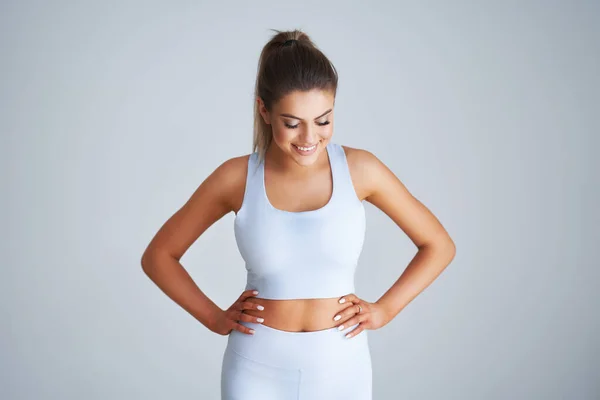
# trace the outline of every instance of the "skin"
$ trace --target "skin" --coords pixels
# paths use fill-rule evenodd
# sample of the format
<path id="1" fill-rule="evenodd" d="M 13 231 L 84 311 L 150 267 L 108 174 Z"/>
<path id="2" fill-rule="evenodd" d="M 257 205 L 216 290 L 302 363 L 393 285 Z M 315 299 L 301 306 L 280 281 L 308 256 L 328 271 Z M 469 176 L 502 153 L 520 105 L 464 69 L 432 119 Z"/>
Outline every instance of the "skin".
<path id="1" fill-rule="evenodd" d="M 338 298 L 280 300 L 264 299 L 250 290 L 244 292 L 225 310 L 221 309 L 198 288 L 180 263 L 181 257 L 205 230 L 229 212 L 238 212 L 242 203 L 249 155 L 231 158 L 220 165 L 203 181 L 190 198 L 158 231 L 142 256 L 142 269 L 167 295 L 213 332 L 226 335 L 234 329 L 247 334 L 254 333 L 238 321 L 257 322 L 277 329 L 294 332 L 317 331 L 341 326 L 346 327 L 359 323 L 346 337 L 353 337 L 365 329 L 377 329 L 386 325 L 442 272 L 455 256 L 455 246 L 445 229 L 433 214 L 413 196 L 388 167 L 369 151 L 344 146 L 352 180 L 358 198 L 369 202 L 386 214 L 411 240 L 419 250 L 394 284 L 376 302 L 370 302 L 350 293 Z M 275 208 L 294 212 L 318 209 L 328 203 L 332 190 L 331 173 L 325 147 L 333 137 L 334 96 L 328 91 L 313 90 L 308 92 L 293 92 L 276 103 L 270 111 L 266 109 L 261 99 L 257 98 L 262 117 L 272 127 L 273 140 L 265 155 L 265 185 L 268 199 Z M 316 152 L 309 156 L 299 155 L 292 145 L 305 145 L 318 143 Z"/>

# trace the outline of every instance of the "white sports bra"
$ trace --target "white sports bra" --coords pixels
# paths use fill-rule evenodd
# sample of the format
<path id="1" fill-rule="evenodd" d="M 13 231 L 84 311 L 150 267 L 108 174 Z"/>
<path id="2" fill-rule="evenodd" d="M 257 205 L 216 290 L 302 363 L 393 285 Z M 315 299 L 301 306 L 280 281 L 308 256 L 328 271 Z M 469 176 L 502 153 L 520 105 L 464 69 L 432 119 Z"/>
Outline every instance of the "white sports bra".
<path id="1" fill-rule="evenodd" d="M 253 289 L 260 291 L 258 297 L 268 299 L 298 299 L 339 297 L 355 291 L 354 278 L 357 263 L 363 247 L 365 231 L 365 208 L 357 196 L 351 179 L 344 149 L 341 145 L 329 142 L 326 147 L 333 179 L 333 192 L 328 203 L 319 209 L 306 211 L 294 212 L 277 209 L 270 202 L 266 194 L 264 175 L 264 160 L 259 163 L 257 151 L 250 155 L 243 203 L 234 219 L 234 229 L 237 245 L 247 270 L 246 290 Z"/>

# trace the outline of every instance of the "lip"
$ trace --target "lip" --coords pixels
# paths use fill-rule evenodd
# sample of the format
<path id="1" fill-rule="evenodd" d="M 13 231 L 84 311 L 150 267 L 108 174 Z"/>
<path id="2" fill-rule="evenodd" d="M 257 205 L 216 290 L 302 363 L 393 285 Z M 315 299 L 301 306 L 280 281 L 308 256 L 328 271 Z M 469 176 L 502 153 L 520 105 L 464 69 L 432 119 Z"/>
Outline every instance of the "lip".
<path id="1" fill-rule="evenodd" d="M 305 151 L 301 150 L 294 144 L 292 144 L 292 146 L 297 153 L 303 156 L 306 156 L 311 155 L 316 151 L 319 146 L 320 141 L 316 143 L 308 146 L 300 145 L 302 147 L 310 147 L 314 146 L 314 148 L 313 149 L 309 151 Z"/>
<path id="2" fill-rule="evenodd" d="M 294 144 L 295 145 L 301 147 L 309 148 L 313 146 L 318 144 L 320 142 L 318 142 L 308 145 L 303 145 L 305 144 L 300 145 Z"/>

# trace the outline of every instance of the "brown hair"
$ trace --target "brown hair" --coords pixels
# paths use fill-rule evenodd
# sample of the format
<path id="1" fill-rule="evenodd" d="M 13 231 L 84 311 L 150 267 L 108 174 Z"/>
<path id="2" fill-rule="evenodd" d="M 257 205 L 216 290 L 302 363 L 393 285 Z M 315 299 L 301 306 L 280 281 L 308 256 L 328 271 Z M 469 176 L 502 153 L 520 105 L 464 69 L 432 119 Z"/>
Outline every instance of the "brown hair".
<path id="1" fill-rule="evenodd" d="M 255 88 L 254 107 L 253 151 L 258 151 L 261 161 L 272 140 L 272 134 L 271 125 L 266 124 L 260 113 L 257 97 L 262 99 L 267 110 L 271 111 L 273 105 L 283 97 L 294 91 L 307 91 L 318 89 L 330 91 L 335 96 L 337 92 L 338 76 L 336 69 L 326 56 L 317 47 L 306 33 L 299 30 L 283 31 L 270 29 L 276 33 L 262 49 L 258 64 Z"/>

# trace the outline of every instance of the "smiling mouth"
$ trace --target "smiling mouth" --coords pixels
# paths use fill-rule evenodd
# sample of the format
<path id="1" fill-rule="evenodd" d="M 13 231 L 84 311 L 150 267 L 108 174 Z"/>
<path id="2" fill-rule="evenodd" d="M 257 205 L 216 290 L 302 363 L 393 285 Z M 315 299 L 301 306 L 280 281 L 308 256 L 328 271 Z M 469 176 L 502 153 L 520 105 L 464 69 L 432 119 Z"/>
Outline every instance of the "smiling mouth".
<path id="1" fill-rule="evenodd" d="M 298 149 L 302 151 L 310 151 L 314 149 L 318 144 L 317 142 L 316 144 L 315 144 L 311 146 L 300 146 L 293 144 L 292 145 Z"/>

